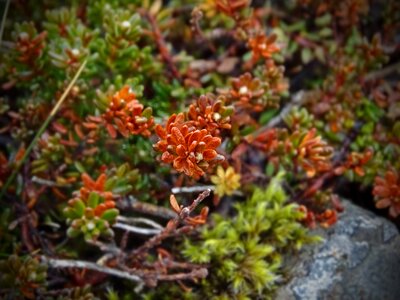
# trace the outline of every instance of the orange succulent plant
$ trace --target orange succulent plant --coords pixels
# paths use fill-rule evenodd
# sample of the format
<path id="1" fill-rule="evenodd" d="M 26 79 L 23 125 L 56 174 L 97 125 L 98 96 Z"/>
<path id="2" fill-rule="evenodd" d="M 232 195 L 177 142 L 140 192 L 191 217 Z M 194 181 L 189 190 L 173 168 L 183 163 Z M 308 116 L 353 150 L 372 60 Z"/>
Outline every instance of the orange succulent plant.
<path id="1" fill-rule="evenodd" d="M 250 73 L 245 73 L 239 77 L 231 80 L 232 87 L 229 91 L 229 95 L 232 100 L 236 100 L 235 105 L 239 107 L 246 108 L 250 108 L 253 110 L 260 111 L 263 107 L 263 102 L 262 98 L 265 92 L 261 84 L 261 81 L 257 78 L 253 78 Z"/>
<path id="2" fill-rule="evenodd" d="M 247 138 L 250 143 L 260 149 L 268 153 L 273 153 L 278 148 L 279 144 L 279 135 L 278 131 L 274 128 L 268 128 L 262 132 L 254 138 L 250 136 L 250 137 Z"/>
<path id="3" fill-rule="evenodd" d="M 373 154 L 372 150 L 368 150 L 363 153 L 353 152 L 349 154 L 345 162 L 342 166 L 337 167 L 335 170 L 335 174 L 339 175 L 343 174 L 346 170 L 353 170 L 357 175 L 361 177 L 365 175 L 364 166 L 369 162 L 373 155 Z"/>
<path id="4" fill-rule="evenodd" d="M 285 67 L 281 65 L 277 65 L 273 59 L 267 59 L 265 62 L 265 67 L 263 73 L 263 79 L 268 85 L 268 90 L 270 90 L 277 94 L 279 94 L 287 91 L 289 87 L 289 85 L 288 81 L 284 76 Z"/>
<path id="5" fill-rule="evenodd" d="M 41 57 L 42 51 L 45 46 L 44 42 L 48 32 L 43 32 L 35 36 L 34 37 L 25 32 L 23 32 L 18 35 L 15 47 L 19 51 L 19 55 L 18 60 L 22 63 L 29 65 L 34 65 L 34 64 L 38 57 Z"/>
<path id="6" fill-rule="evenodd" d="M 375 197 L 376 203 L 376 207 L 380 209 L 389 208 L 389 214 L 393 217 L 397 217 L 400 213 L 400 178 L 398 172 L 393 169 L 386 172 L 384 178 L 380 177 L 376 177 L 374 183 L 373 194 Z"/>
<path id="7" fill-rule="evenodd" d="M 328 145 L 317 133 L 315 128 L 305 132 L 296 130 L 290 136 L 286 130 L 277 130 L 276 128 L 272 128 L 260 133 L 254 140 L 250 139 L 249 140 L 253 145 L 271 155 L 270 160 L 277 161 L 274 159 L 287 155 L 289 155 L 294 164 L 296 170 L 299 165 L 306 173 L 307 177 L 314 177 L 317 172 L 322 172 L 330 170 L 332 166 L 330 160 L 334 149 Z"/>
<path id="8" fill-rule="evenodd" d="M 249 39 L 248 44 L 252 51 L 253 57 L 253 61 L 257 61 L 260 57 L 267 58 L 271 58 L 272 55 L 280 51 L 279 47 L 275 44 L 277 37 L 275 34 L 269 35 L 271 36 L 266 36 L 265 34 L 261 33 Z"/>
<path id="9" fill-rule="evenodd" d="M 320 223 L 321 226 L 325 228 L 329 228 L 330 227 L 336 223 L 338 219 L 338 215 L 336 210 L 328 209 L 327 209 L 322 213 L 317 215 L 316 218 Z"/>
<path id="10" fill-rule="evenodd" d="M 327 171 L 330 167 L 330 158 L 332 154 L 333 149 L 327 145 L 326 141 L 322 141 L 320 136 L 316 135 L 316 129 L 314 128 L 309 131 L 300 139 L 300 144 L 296 147 L 297 151 L 296 160 L 302 167 L 305 170 L 308 177 L 313 177 L 317 171 Z"/>
<path id="11" fill-rule="evenodd" d="M 249 6 L 250 2 L 249 0 L 215 0 L 215 4 L 218 9 L 227 15 L 231 16 L 235 16 L 239 11 Z"/>
<path id="12" fill-rule="evenodd" d="M 105 190 L 105 185 L 107 178 L 106 174 L 102 173 L 96 180 L 93 180 L 88 174 L 84 173 L 81 177 L 83 183 L 83 187 L 80 190 L 80 194 L 83 200 L 87 200 L 89 195 L 91 192 L 95 192 L 99 194 L 100 196 L 104 197 L 105 201 L 113 201 L 114 196 L 113 196 L 112 192 L 108 191 Z"/>
<path id="13" fill-rule="evenodd" d="M 126 137 L 130 134 L 148 136 L 151 134 L 151 129 L 154 123 L 154 120 L 152 116 L 152 111 L 150 107 L 144 109 L 144 106 L 136 99 L 136 95 L 130 90 L 129 86 L 125 86 L 113 95 L 106 111 L 102 116 L 106 124 L 106 127 L 111 137 L 115 138 L 117 135 L 117 131 L 125 137 Z"/>
<path id="14" fill-rule="evenodd" d="M 24 155 L 26 150 L 24 144 L 22 144 L 16 153 L 14 159 L 12 160 L 8 160 L 6 156 L 1 152 L 0 153 L 0 188 L 3 186 L 12 172 L 12 168 L 22 159 Z"/>
<path id="15" fill-rule="evenodd" d="M 301 212 L 305 214 L 301 220 L 302 223 L 309 228 L 312 229 L 316 228 L 316 218 L 314 213 L 305 206 L 304 205 L 300 205 L 298 209 Z"/>
<path id="16" fill-rule="evenodd" d="M 193 126 L 191 122 L 184 122 L 184 114 L 174 115 L 169 118 L 165 129 L 160 125 L 156 126 L 155 130 L 160 139 L 154 146 L 157 151 L 162 152 L 161 160 L 166 163 L 172 163 L 173 167 L 179 172 L 183 172 L 187 175 L 196 179 L 200 177 L 215 163 L 222 161 L 223 157 L 217 153 L 216 149 L 221 143 L 221 138 L 212 136 L 208 129 L 198 129 Z"/>
<path id="17" fill-rule="evenodd" d="M 8 160 L 3 153 L 0 152 L 0 186 L 1 188 L 9 175 L 10 171 L 8 163 Z"/>
<path id="18" fill-rule="evenodd" d="M 336 6 L 334 1 L 334 7 L 336 7 L 335 12 L 336 15 L 339 19 L 339 23 L 343 26 L 347 26 L 356 25 L 361 20 L 363 16 L 367 15 L 369 10 L 369 1 L 365 0 L 342 0 L 338 6 Z"/>
<path id="19" fill-rule="evenodd" d="M 224 129 L 231 129 L 230 116 L 233 112 L 233 108 L 224 105 L 225 99 L 223 96 L 217 98 L 213 95 L 209 94 L 210 95 L 203 95 L 198 98 L 197 101 L 189 106 L 188 116 L 190 120 L 192 120 L 195 127 L 199 129 L 206 128 L 212 135 L 219 135 L 220 131 Z"/>

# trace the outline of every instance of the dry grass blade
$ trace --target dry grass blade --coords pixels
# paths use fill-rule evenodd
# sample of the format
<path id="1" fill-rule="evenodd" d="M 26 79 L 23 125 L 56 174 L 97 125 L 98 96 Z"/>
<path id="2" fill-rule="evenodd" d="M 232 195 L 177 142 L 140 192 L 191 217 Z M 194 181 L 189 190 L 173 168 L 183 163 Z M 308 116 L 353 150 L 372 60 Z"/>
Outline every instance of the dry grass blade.
<path id="1" fill-rule="evenodd" d="M 5 6 L 3 15 L 1 23 L 0 32 L 0 47 L 2 43 L 2 39 L 4 31 L 5 24 L 7 17 L 9 7 L 10 3 L 10 0 L 7 0 Z"/>

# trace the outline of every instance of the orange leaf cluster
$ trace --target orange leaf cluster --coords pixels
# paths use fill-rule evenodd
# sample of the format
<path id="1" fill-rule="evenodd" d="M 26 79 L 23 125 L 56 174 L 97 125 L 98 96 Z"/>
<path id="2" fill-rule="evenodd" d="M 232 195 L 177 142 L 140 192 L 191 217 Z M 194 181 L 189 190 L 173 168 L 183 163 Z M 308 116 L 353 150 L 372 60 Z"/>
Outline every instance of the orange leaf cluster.
<path id="1" fill-rule="evenodd" d="M 296 148 L 297 152 L 296 159 L 302 167 L 306 172 L 308 177 L 313 177 L 317 171 L 326 171 L 330 169 L 330 158 L 332 154 L 333 150 L 325 141 L 322 141 L 320 136 L 316 135 L 316 129 L 314 128 L 309 131 L 306 134 L 301 140 L 299 144 Z"/>
<path id="2" fill-rule="evenodd" d="M 143 105 L 139 103 L 134 93 L 130 91 L 129 86 L 124 86 L 123 88 L 112 96 L 109 106 L 106 111 L 102 116 L 103 120 L 105 121 L 107 130 L 111 137 L 115 138 L 117 135 L 117 131 L 126 138 L 131 134 L 137 135 L 150 136 L 152 127 L 154 123 L 154 119 L 151 115 L 151 108 L 144 109 Z"/>
<path id="3" fill-rule="evenodd" d="M 254 141 L 249 140 L 253 145 L 270 154 L 270 158 L 271 162 L 277 162 L 280 156 L 290 155 L 295 166 L 300 166 L 305 170 L 308 177 L 314 177 L 317 172 L 322 172 L 330 170 L 332 166 L 330 160 L 334 149 L 331 147 L 317 135 L 316 129 L 314 128 L 306 132 L 294 131 L 289 137 L 286 130 L 278 130 L 276 128 L 268 129 L 258 135 Z"/>
<path id="4" fill-rule="evenodd" d="M 176 115 L 172 115 L 169 119 L 165 128 L 160 125 L 155 126 L 155 130 L 160 139 L 154 146 L 157 151 L 162 152 L 161 160 L 166 163 L 172 163 L 173 167 L 179 172 L 183 172 L 187 175 L 196 179 L 200 177 L 214 164 L 223 160 L 222 156 L 217 154 L 216 148 L 221 144 L 221 138 L 212 136 L 208 129 L 197 129 L 191 121 L 186 121 L 183 113 Z"/>
<path id="5" fill-rule="evenodd" d="M 229 91 L 229 97 L 235 101 L 235 105 L 242 108 L 249 109 L 256 111 L 261 111 L 264 107 L 262 98 L 265 93 L 265 91 L 261 85 L 261 81 L 257 78 L 253 78 L 250 73 L 245 73 L 239 77 L 231 80 L 232 87 Z"/>
<path id="6" fill-rule="evenodd" d="M 83 187 L 80 189 L 80 193 L 82 200 L 86 200 L 91 192 L 95 192 L 101 196 L 104 197 L 105 201 L 110 201 L 114 199 L 114 195 L 110 192 L 105 190 L 105 185 L 107 178 L 106 174 L 102 173 L 96 180 L 93 180 L 87 173 L 83 173 L 81 177 L 83 183 Z"/>
<path id="7" fill-rule="evenodd" d="M 325 228 L 329 228 L 330 227 L 336 223 L 338 219 L 338 215 L 336 210 L 328 209 L 322 213 L 317 215 L 316 218 L 320 223 L 321 226 Z"/>
<path id="8" fill-rule="evenodd" d="M 350 27 L 355 25 L 359 23 L 363 16 L 367 15 L 369 10 L 369 1 L 365 0 L 342 0 L 337 7 L 335 1 L 334 3 L 336 7 L 335 15 L 339 18 L 339 24 L 345 27 L 347 26 Z"/>
<path id="9" fill-rule="evenodd" d="M 233 112 L 233 108 L 224 106 L 224 102 L 225 98 L 221 96 L 217 98 L 213 95 L 203 95 L 198 98 L 197 101 L 189 106 L 188 116 L 191 121 L 193 121 L 193 124 L 196 128 L 201 129 L 205 128 L 213 135 L 219 135 L 221 130 L 231 128 L 230 120 L 230 116 Z"/>
<path id="10" fill-rule="evenodd" d="M 304 225 L 311 229 L 312 229 L 316 228 L 317 224 L 324 228 L 328 228 L 335 224 L 337 224 L 336 223 L 338 219 L 338 212 L 342 211 L 340 210 L 336 209 L 327 209 L 321 213 L 317 214 L 303 205 L 300 205 L 299 210 L 304 213 L 304 218 L 301 220 Z"/>
<path id="11" fill-rule="evenodd" d="M 75 132 L 81 140 L 85 140 L 88 144 L 94 144 L 99 138 L 98 123 L 102 121 L 100 117 L 92 116 L 87 116 L 85 120 L 85 121 L 80 124 L 78 123 L 74 125 Z"/>
<path id="12" fill-rule="evenodd" d="M 100 216 L 107 210 L 115 207 L 114 195 L 109 191 L 105 191 L 105 185 L 107 178 L 106 174 L 102 173 L 96 180 L 93 180 L 88 174 L 84 173 L 81 177 L 84 186 L 80 190 L 80 197 L 83 201 L 87 201 L 91 192 L 95 192 L 104 198 L 104 202 L 99 204 L 94 210 L 94 216 Z"/>
<path id="13" fill-rule="evenodd" d="M 47 36 L 47 32 L 43 32 L 39 34 L 35 37 L 31 38 L 28 33 L 24 32 L 19 34 L 17 39 L 16 48 L 19 53 L 18 61 L 25 64 L 29 65 L 33 65 L 41 55 L 44 47 L 44 40 Z"/>
<path id="14" fill-rule="evenodd" d="M 249 6 L 250 2 L 249 0 L 216 0 L 215 2 L 218 9 L 222 12 L 229 16 L 233 17 L 235 15 L 241 10 L 248 6 Z"/>
<path id="15" fill-rule="evenodd" d="M 273 128 L 268 128 L 258 135 L 257 135 L 255 139 L 253 141 L 250 137 L 249 139 L 249 143 L 250 141 L 253 145 L 262 150 L 269 153 L 273 153 L 278 148 L 279 144 L 279 135 L 277 129 Z"/>
<path id="16" fill-rule="evenodd" d="M 253 57 L 253 61 L 257 61 L 260 57 L 267 58 L 265 59 L 271 58 L 273 54 L 278 52 L 280 51 L 279 47 L 275 44 L 277 37 L 274 33 L 270 36 L 266 36 L 265 34 L 261 33 L 249 39 L 248 44 L 248 45 L 252 51 Z"/>
<path id="17" fill-rule="evenodd" d="M 343 174 L 346 170 L 353 170 L 357 175 L 361 177 L 365 175 L 364 169 L 363 168 L 368 162 L 372 157 L 373 153 L 371 150 L 367 150 L 367 151 L 363 153 L 353 152 L 349 155 L 348 155 L 347 159 L 343 165 L 335 169 L 335 174 L 339 175 Z"/>
<path id="18" fill-rule="evenodd" d="M 9 176 L 10 170 L 8 163 L 8 160 L 3 153 L 0 152 L 0 187 L 2 187 L 4 183 L 5 182 L 7 177 Z"/>
<path id="19" fill-rule="evenodd" d="M 14 159 L 9 161 L 5 155 L 1 152 L 0 153 L 0 187 L 2 187 L 4 183 L 5 183 L 12 171 L 12 167 L 22 159 L 24 155 L 26 150 L 24 144 L 22 143 L 20 147 L 16 153 Z"/>
<path id="20" fill-rule="evenodd" d="M 380 177 L 376 177 L 374 183 L 373 194 L 376 200 L 376 207 L 380 209 L 385 208 L 389 208 L 389 214 L 393 217 L 397 217 L 400 213 L 400 180 L 398 172 L 394 170 L 388 170 L 385 174 L 384 178 Z"/>
<path id="21" fill-rule="evenodd" d="M 102 117 L 92 116 L 87 116 L 84 120 L 71 110 L 65 110 L 62 114 L 63 118 L 67 119 L 69 124 L 72 124 L 74 130 L 70 130 L 61 123 L 56 121 L 52 123 L 52 126 L 55 131 L 61 134 L 63 138 L 60 142 L 62 144 L 69 147 L 78 147 L 82 142 L 93 147 L 86 147 L 82 150 L 82 154 L 86 156 L 90 156 L 95 154 L 98 150 L 96 143 L 100 137 L 100 126 L 103 121 Z"/>
<path id="22" fill-rule="evenodd" d="M 285 66 L 278 66 L 273 59 L 267 59 L 265 62 L 265 68 L 263 72 L 263 78 L 265 82 L 267 82 L 268 86 L 268 90 L 272 90 L 275 94 L 279 94 L 287 91 L 289 87 L 289 83 L 288 82 L 284 77 Z"/>

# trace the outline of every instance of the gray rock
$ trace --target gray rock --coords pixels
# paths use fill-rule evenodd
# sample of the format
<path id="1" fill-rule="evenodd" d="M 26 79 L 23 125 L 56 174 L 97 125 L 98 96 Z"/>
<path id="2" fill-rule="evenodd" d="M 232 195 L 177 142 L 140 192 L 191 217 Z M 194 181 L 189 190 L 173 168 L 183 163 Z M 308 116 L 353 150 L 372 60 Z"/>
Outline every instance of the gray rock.
<path id="1" fill-rule="evenodd" d="M 329 299 L 400 300 L 400 236 L 396 226 L 389 221 L 359 207 L 347 201 L 344 201 L 345 211 L 340 216 L 338 223 L 328 230 L 316 232 L 326 240 L 319 245 L 305 249 L 286 267 L 291 277 L 286 284 L 277 291 L 276 299 L 291 300 L 322 300 Z"/>

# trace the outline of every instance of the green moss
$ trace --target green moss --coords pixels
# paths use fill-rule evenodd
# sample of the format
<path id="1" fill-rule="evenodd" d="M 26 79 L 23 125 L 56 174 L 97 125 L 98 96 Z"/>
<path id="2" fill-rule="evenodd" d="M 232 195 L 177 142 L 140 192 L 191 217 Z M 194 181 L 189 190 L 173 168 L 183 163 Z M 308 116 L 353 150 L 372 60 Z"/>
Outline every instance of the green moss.
<path id="1" fill-rule="evenodd" d="M 246 201 L 235 205 L 236 215 L 231 218 L 219 215 L 215 215 L 211 226 L 202 230 L 199 240 L 187 239 L 184 243 L 182 254 L 194 263 L 203 263 L 209 265 L 209 276 L 194 287 L 192 291 L 181 296 L 182 290 L 176 289 L 176 295 L 172 293 L 171 298 L 178 297 L 182 299 L 254 299 L 260 295 L 263 299 L 272 297 L 274 290 L 277 286 L 281 277 L 281 267 L 285 256 L 297 251 L 305 244 L 319 240 L 318 237 L 309 235 L 308 231 L 299 221 L 305 216 L 298 209 L 298 205 L 286 203 L 287 197 L 280 183 L 283 176 L 282 172 L 271 181 L 266 190 L 256 189 L 251 197 Z M 159 294 L 156 292 L 151 299 L 156 299 Z"/>

